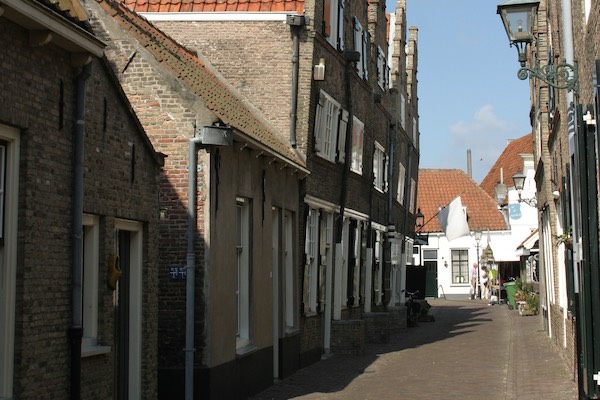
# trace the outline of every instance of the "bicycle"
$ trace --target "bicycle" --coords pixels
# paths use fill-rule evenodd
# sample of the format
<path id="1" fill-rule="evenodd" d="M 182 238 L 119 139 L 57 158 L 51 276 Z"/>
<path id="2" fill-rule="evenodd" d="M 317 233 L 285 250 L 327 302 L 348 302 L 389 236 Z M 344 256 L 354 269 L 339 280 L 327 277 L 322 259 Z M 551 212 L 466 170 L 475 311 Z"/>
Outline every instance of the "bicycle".
<path id="1" fill-rule="evenodd" d="M 421 305 L 415 301 L 415 296 L 420 292 L 417 290 L 414 292 L 410 292 L 407 290 L 402 290 L 407 294 L 407 299 L 405 303 L 406 310 L 406 314 L 407 320 L 406 318 L 407 327 L 412 327 L 416 326 L 418 321 Z"/>

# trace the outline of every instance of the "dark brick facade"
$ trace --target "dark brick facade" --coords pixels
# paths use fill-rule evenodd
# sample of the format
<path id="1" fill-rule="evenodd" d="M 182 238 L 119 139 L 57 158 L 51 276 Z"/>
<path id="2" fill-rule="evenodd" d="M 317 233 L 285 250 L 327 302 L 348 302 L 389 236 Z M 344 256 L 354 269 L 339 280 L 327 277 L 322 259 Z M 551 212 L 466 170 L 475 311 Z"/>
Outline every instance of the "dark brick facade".
<path id="1" fill-rule="evenodd" d="M 69 330 L 72 324 L 73 171 L 76 92 L 75 79 L 82 67 L 72 66 L 73 54 L 52 42 L 42 46 L 30 46 L 29 32 L 3 16 L 0 20 L 0 37 L 5 44 L 0 50 L 0 84 L 3 93 L 0 102 L 0 124 L 17 129 L 20 141 L 18 186 L 17 265 L 2 265 L 6 269 L 16 268 L 13 395 L 15 399 L 69 398 L 71 392 Z M 110 347 L 103 354 L 81 358 L 81 399 L 104 399 L 113 397 L 116 385 L 114 372 L 118 364 L 115 353 L 118 344 L 116 338 L 114 292 L 106 286 L 106 265 L 116 246 L 115 227 L 119 220 L 137 221 L 142 225 L 142 292 L 139 317 L 141 333 L 141 368 L 140 397 L 149 399 L 156 398 L 157 294 L 158 250 L 153 244 L 158 240 L 158 177 L 161 162 L 138 124 L 114 79 L 99 58 L 91 61 L 91 74 L 86 83 L 83 212 L 99 217 L 98 338 L 101 345 Z"/>

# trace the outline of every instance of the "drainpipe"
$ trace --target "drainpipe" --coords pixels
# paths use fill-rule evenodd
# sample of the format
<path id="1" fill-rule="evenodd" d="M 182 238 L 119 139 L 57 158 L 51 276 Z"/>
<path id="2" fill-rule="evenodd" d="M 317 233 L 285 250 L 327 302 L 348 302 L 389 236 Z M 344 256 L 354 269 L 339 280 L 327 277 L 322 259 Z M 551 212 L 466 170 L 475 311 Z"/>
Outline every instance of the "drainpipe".
<path id="1" fill-rule="evenodd" d="M 414 142 L 408 149 L 407 182 L 404 199 L 406 204 L 404 218 L 402 236 L 403 234 L 401 254 L 403 255 L 400 265 L 401 282 L 404 284 L 404 288 L 406 288 L 406 258 L 405 251 L 406 247 L 405 245 L 408 228 L 409 208 L 411 199 L 410 197 L 412 189 L 413 151 L 415 148 Z M 400 303 L 403 304 L 405 300 L 405 292 L 401 290 L 400 293 Z"/>
<path id="2" fill-rule="evenodd" d="M 290 118 L 289 122 L 290 126 L 290 144 L 294 149 L 296 146 L 296 131 L 297 113 L 298 91 L 299 61 L 299 56 L 300 46 L 299 41 L 300 27 L 303 27 L 307 23 L 308 17 L 301 15 L 287 15 L 286 22 L 290 27 L 292 35 L 292 48 L 293 52 L 292 57 L 292 80 L 290 112 Z"/>
<path id="3" fill-rule="evenodd" d="M 73 231 L 72 244 L 73 248 L 72 293 L 72 324 L 69 331 L 71 348 L 71 379 L 70 384 L 71 400 L 79 400 L 81 396 L 81 347 L 83 332 L 82 318 L 83 298 L 82 282 L 83 272 L 83 193 L 85 126 L 85 117 L 86 81 L 90 76 L 91 64 L 86 64 L 76 78 L 76 96 L 75 115 L 76 121 L 73 142 L 74 161 L 73 170 L 73 206 L 72 215 Z"/>
<path id="4" fill-rule="evenodd" d="M 192 400 L 194 391 L 194 328 L 195 280 L 195 230 L 197 218 L 197 196 L 196 192 L 197 188 L 197 153 L 202 143 L 202 137 L 195 137 L 190 139 L 189 143 L 188 196 L 187 229 L 186 284 L 186 320 L 185 357 L 185 400 Z"/>

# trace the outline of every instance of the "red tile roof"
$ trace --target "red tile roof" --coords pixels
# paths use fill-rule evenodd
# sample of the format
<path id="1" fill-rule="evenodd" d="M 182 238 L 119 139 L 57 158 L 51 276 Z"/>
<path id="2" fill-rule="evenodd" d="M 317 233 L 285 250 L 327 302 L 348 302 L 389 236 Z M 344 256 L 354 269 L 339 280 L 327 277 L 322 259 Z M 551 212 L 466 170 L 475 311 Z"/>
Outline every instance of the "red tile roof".
<path id="1" fill-rule="evenodd" d="M 437 214 L 441 208 L 445 207 L 454 199 L 460 195 L 463 206 L 467 211 L 469 226 L 471 230 L 504 230 L 508 229 L 502 215 L 498 209 L 496 201 L 491 197 L 470 177 L 461 169 L 420 169 L 419 173 L 417 206 L 425 216 L 425 223 L 422 232 L 441 232 L 442 230 L 437 218 Z"/>
<path id="2" fill-rule="evenodd" d="M 235 88 L 220 75 L 209 62 L 200 55 L 194 54 L 159 30 L 144 18 L 127 8 L 119 0 L 95 0 L 99 5 L 127 32 L 161 64 L 170 70 L 179 81 L 189 87 L 193 93 L 203 100 L 207 108 L 224 123 L 231 126 L 248 137 L 250 141 L 254 141 L 269 149 L 289 163 L 306 172 L 305 162 L 298 152 L 291 147 L 288 139 L 277 130 L 250 102 L 237 92 Z"/>
<path id="3" fill-rule="evenodd" d="M 523 172 L 523 159 L 520 154 L 533 154 L 533 141 L 532 134 L 528 134 L 520 138 L 510 141 L 504 150 L 481 183 L 480 186 L 493 198 L 495 197 L 494 192 L 496 186 L 500 181 L 500 172 L 502 169 L 503 183 L 508 187 L 513 187 L 512 176 L 519 172 Z"/>
<path id="4" fill-rule="evenodd" d="M 230 12 L 297 12 L 299 15 L 304 13 L 305 0 L 120 0 L 129 8 L 137 12 L 221 12 L 225 11 Z"/>

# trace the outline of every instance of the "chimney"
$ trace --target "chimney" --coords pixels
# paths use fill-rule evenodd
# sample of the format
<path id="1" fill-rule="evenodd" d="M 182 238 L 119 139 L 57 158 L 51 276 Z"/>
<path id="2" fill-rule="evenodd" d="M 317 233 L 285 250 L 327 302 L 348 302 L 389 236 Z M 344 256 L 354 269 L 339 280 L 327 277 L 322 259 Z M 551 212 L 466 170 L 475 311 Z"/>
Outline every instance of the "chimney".
<path id="1" fill-rule="evenodd" d="M 472 164 L 471 149 L 467 149 L 467 172 L 468 176 L 472 178 Z"/>

